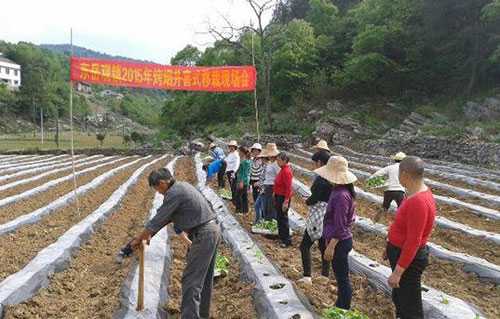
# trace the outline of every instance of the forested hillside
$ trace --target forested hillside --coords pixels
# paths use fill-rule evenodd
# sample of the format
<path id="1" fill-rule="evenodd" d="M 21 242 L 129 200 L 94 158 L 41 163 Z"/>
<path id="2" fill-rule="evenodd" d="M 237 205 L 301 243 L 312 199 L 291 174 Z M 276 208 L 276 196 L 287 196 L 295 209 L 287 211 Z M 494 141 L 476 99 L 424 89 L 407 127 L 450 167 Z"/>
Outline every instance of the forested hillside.
<path id="1" fill-rule="evenodd" d="M 0 51 L 6 57 L 21 65 L 22 69 L 22 85 L 19 91 L 10 91 L 0 84 L 0 113 L 5 116 L 9 114 L 35 123 L 40 123 L 40 110 L 43 109 L 44 119 L 47 123 L 69 118 L 69 84 L 69 59 L 70 51 L 68 45 L 47 45 L 37 46 L 30 43 L 21 42 L 17 44 L 0 41 Z M 168 93 L 156 91 L 120 88 L 113 90 L 124 95 L 123 99 L 118 100 L 101 97 L 98 93 L 106 87 L 93 86 L 93 95 L 85 96 L 74 94 L 74 115 L 77 122 L 84 123 L 86 118 L 94 115 L 96 106 L 101 109 L 100 112 L 112 112 L 146 126 L 153 127 L 158 126 L 158 117 Z M 122 57 L 116 57 L 79 47 L 75 47 L 75 55 L 90 57 L 126 59 Z"/>
<path id="2" fill-rule="evenodd" d="M 255 18 L 269 10 L 273 11 L 272 22 L 266 25 L 242 26 L 229 25 L 219 29 L 208 27 L 208 31 L 219 40 L 214 45 L 201 52 L 189 44 L 172 59 L 171 64 L 198 65 L 229 65 L 252 64 L 252 36 L 258 73 L 258 105 L 266 132 L 310 133 L 314 129 L 311 122 L 300 120 L 315 107 L 321 108 L 328 101 L 339 99 L 349 104 L 347 112 L 353 112 L 352 116 L 375 127 L 379 126 L 378 120 L 400 120 L 400 116 L 409 114 L 416 109 L 448 112 L 459 118 L 466 100 L 496 91 L 500 74 L 500 0 L 294 0 L 280 1 L 277 6 L 259 6 L 259 1 L 247 0 L 249 13 Z M 202 131 L 239 134 L 253 129 L 253 94 L 228 94 L 176 93 L 165 107 L 163 123 L 167 130 L 184 132 Z M 388 101 L 396 101 L 399 108 L 387 112 L 383 109 Z M 361 104 L 382 105 L 372 110 L 369 106 L 356 113 L 356 107 Z"/>

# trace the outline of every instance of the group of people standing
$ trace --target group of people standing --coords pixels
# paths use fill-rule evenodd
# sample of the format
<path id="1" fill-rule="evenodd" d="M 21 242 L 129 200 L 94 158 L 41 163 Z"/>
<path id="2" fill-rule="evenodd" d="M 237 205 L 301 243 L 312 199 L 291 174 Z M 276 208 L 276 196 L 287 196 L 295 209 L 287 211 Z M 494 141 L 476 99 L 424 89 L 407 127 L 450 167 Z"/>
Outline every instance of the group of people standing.
<path id="1" fill-rule="evenodd" d="M 395 305 L 397 318 L 423 318 L 421 287 L 422 274 L 428 263 L 429 252 L 426 243 L 432 231 L 436 212 L 436 208 L 432 192 L 424 183 L 424 163 L 420 158 L 398 153 L 393 158 L 395 163 L 376 172 L 373 176 L 387 176 L 383 208 L 388 211 L 393 200 L 399 208 L 389 229 L 386 246 L 383 250 L 384 258 L 388 259 L 393 272 L 387 282 L 393 289 L 393 300 Z M 349 276 L 349 254 L 353 248 L 353 238 L 352 227 L 355 221 L 356 193 L 354 183 L 358 180 L 348 167 L 348 162 L 343 156 L 333 156 L 326 141 L 321 140 L 314 147 L 315 151 L 311 158 L 315 166 L 316 176 L 311 187 L 311 195 L 306 201 L 309 211 L 305 230 L 300 247 L 303 269 L 303 278 L 298 281 L 304 284 L 312 284 L 311 248 L 317 241 L 321 255 L 321 275 L 328 277 L 331 268 L 338 284 L 336 307 L 350 310 L 352 298 L 352 288 Z M 219 188 L 225 186 L 224 175 L 230 185 L 232 197 L 237 213 L 245 214 L 249 213 L 248 204 L 248 194 L 251 188 L 254 202 L 255 216 L 254 225 L 263 220 L 277 219 L 279 237 L 283 248 L 291 245 L 288 216 L 292 195 L 293 174 L 287 154 L 278 150 L 277 145 L 269 142 L 264 149 L 257 143 L 248 148 L 238 145 L 236 141 L 232 141 L 227 146 L 230 152 L 225 156 L 223 150 L 214 144 L 210 144 L 210 153 L 213 161 L 205 167 L 209 179 L 217 171 Z M 381 214 L 374 219 L 379 220 Z"/>
<path id="2" fill-rule="evenodd" d="M 249 210 L 249 202 L 248 195 L 251 188 L 255 211 L 254 226 L 265 220 L 277 220 L 278 226 L 278 232 L 282 247 L 286 247 L 291 245 L 288 217 L 288 210 L 291 204 L 293 175 L 289 163 L 289 157 L 284 153 L 279 151 L 276 143 L 268 143 L 264 149 L 260 143 L 255 143 L 249 148 L 240 145 L 235 141 L 231 141 L 227 144 L 228 154 L 224 155 L 222 148 L 213 144 L 209 144 L 211 162 L 203 167 L 207 172 L 207 182 L 217 173 L 219 189 L 225 187 L 224 175 L 230 186 L 232 202 L 236 208 L 236 212 L 240 214 L 247 214 Z"/>

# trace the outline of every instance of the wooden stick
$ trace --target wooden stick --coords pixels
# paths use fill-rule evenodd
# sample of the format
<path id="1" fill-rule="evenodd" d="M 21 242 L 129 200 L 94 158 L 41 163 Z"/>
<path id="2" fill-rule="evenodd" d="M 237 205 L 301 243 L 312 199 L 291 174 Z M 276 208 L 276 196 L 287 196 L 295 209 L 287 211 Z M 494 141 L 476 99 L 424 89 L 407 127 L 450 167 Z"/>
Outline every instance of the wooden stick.
<path id="1" fill-rule="evenodd" d="M 138 291 L 137 306 L 136 310 L 139 311 L 143 311 L 144 309 L 144 264 L 145 246 L 146 242 L 142 240 L 142 244 L 141 247 L 139 251 L 139 270 Z"/>

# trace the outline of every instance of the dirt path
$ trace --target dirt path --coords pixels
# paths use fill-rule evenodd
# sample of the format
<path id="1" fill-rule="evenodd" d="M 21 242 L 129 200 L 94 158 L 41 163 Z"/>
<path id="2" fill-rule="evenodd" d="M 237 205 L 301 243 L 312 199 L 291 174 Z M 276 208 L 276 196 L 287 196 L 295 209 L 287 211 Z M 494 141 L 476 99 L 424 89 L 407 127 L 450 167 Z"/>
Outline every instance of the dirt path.
<path id="1" fill-rule="evenodd" d="M 80 208 L 80 214 L 77 214 L 76 209 L 74 204 L 62 208 L 45 217 L 37 223 L 23 227 L 12 233 L 7 234 L 1 237 L 2 245 L 2 249 L 0 252 L 0 280 L 15 272 L 19 271 L 25 265 L 42 249 L 54 242 L 70 228 L 91 213 L 110 197 L 109 196 L 131 176 L 134 171 L 144 163 L 143 160 L 119 173 L 113 177 L 105 184 L 81 197 L 79 202 Z"/>
<path id="2" fill-rule="evenodd" d="M 142 227 L 151 207 L 154 193 L 148 184 L 147 177 L 150 171 L 154 168 L 164 167 L 168 160 L 162 160 L 144 171 L 137 184 L 130 189 L 120 207 L 97 231 L 81 248 L 72 260 L 70 266 L 65 270 L 54 275 L 48 287 L 43 289 L 33 298 L 26 302 L 19 305 L 9 307 L 5 316 L 6 319 L 49 318 L 111 318 L 120 305 L 120 290 L 133 262 L 134 258 L 126 258 L 121 266 L 115 262 L 116 254 Z M 121 178 L 112 182 L 114 191 L 125 179 Z M 100 188 L 98 193 L 108 193 L 105 186 Z M 125 175 L 129 175 L 134 171 L 131 167 Z M 94 198 L 93 202 L 97 202 Z"/>
<path id="3" fill-rule="evenodd" d="M 39 186 L 44 184 L 50 181 L 66 176 L 71 173 L 71 168 L 69 168 L 62 172 L 51 174 L 45 177 L 35 181 L 17 186 L 0 192 L 0 199 L 2 199 L 13 195 L 22 193 L 23 192 Z M 94 163 L 95 164 L 90 164 L 84 165 L 78 168 L 78 170 L 82 170 L 98 165 Z M 18 180 L 25 179 L 24 175 L 23 177 L 18 178 Z M 126 162 L 124 162 L 117 162 L 122 164 Z M 77 177 L 78 182 L 79 177 Z"/>
<path id="4" fill-rule="evenodd" d="M 73 181 L 72 179 L 55 186 L 46 191 L 42 192 L 31 197 L 20 200 L 4 207 L 0 208 L 0 224 L 4 223 L 20 216 L 31 212 L 52 202 L 62 196 L 73 190 Z M 103 174 L 112 169 L 134 160 L 135 159 L 127 159 L 98 169 L 94 171 L 89 172 L 77 177 L 77 187 L 85 184 L 91 181 L 98 176 Z"/>
<path id="5" fill-rule="evenodd" d="M 327 308 L 334 306 L 337 293 L 336 282 L 330 268 L 330 278 L 320 276 L 321 260 L 319 250 L 316 245 L 311 249 L 312 255 L 313 285 L 299 284 L 296 281 L 302 278 L 302 265 L 299 248 L 302 238 L 302 234 L 294 234 L 292 237 L 292 246 L 288 248 L 280 248 L 277 238 L 271 238 L 251 233 L 252 222 L 254 217 L 253 204 L 250 205 L 250 213 L 246 215 L 234 214 L 235 208 L 230 202 L 225 201 L 233 215 L 248 232 L 252 238 L 259 246 L 270 260 L 280 271 L 285 277 L 292 281 L 296 290 L 306 297 L 313 307 L 316 312 L 320 314 Z M 391 300 L 381 292 L 370 286 L 365 277 L 352 274 L 350 275 L 353 291 L 352 307 L 358 310 L 372 318 L 393 318 L 394 308 Z M 209 186 L 216 190 L 216 181 L 212 181 Z M 292 199 L 292 205 L 294 205 L 294 199 Z M 251 202 L 251 196 L 249 198 Z"/>
<path id="6" fill-rule="evenodd" d="M 440 289 L 448 294 L 469 302 L 481 308 L 485 313 L 493 318 L 500 316 L 500 308 L 497 307 L 500 302 L 500 287 L 497 287 L 493 284 L 481 282 L 475 275 L 465 273 L 462 269 L 462 265 L 458 263 L 442 261 L 431 257 L 431 264 L 425 271 L 423 279 L 426 284 L 436 289 Z M 356 227 L 353 235 L 354 241 L 354 249 L 363 254 L 383 264 L 388 265 L 382 258 L 382 253 L 385 248 L 386 239 L 381 236 L 364 232 Z M 474 249 L 474 244 L 460 243 L 460 238 L 453 238 L 453 242 L 457 245 L 462 245 L 464 249 L 469 249 L 469 253 L 474 253 L 482 250 L 487 255 L 487 249 L 484 244 Z M 295 197 L 292 203 L 293 208 L 299 213 L 303 215 L 307 214 L 307 207 L 302 199 Z M 363 215 L 368 206 L 363 205 L 363 201 L 357 200 L 357 214 Z M 490 252 L 493 255 L 497 255 L 498 248 Z M 467 238 L 462 241 L 470 240 Z M 439 236 L 434 233 L 433 236 Z M 481 241 L 475 241 L 476 244 Z"/>
<path id="7" fill-rule="evenodd" d="M 226 277 L 216 279 L 214 283 L 214 287 L 211 308 L 211 318 L 218 319 L 252 319 L 257 317 L 253 304 L 252 293 L 254 285 L 240 281 L 240 270 L 238 261 L 236 257 L 232 255 L 231 250 L 227 245 L 222 242 L 218 250 L 219 254 L 231 259 L 229 273 Z M 173 261 L 170 272 L 169 302 L 165 306 L 165 308 L 172 318 L 178 318 L 180 314 L 181 294 L 181 283 L 182 273 L 185 266 L 185 256 L 187 252 L 187 245 L 176 235 L 171 233 L 171 244 L 173 256 Z M 177 180 L 185 181 L 193 184 L 197 182 L 196 171 L 193 160 L 184 156 L 176 164 L 175 176 Z"/>

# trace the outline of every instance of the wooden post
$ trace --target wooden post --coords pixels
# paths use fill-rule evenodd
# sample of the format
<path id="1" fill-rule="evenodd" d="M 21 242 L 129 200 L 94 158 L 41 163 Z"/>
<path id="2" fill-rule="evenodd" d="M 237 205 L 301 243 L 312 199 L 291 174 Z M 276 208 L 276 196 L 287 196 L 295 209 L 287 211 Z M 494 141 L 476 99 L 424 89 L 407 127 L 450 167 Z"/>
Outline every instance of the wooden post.
<path id="1" fill-rule="evenodd" d="M 140 249 L 138 253 L 139 253 L 139 272 L 138 289 L 137 306 L 136 310 L 139 311 L 143 311 L 144 309 L 144 267 L 145 245 L 145 241 L 143 241 Z"/>

